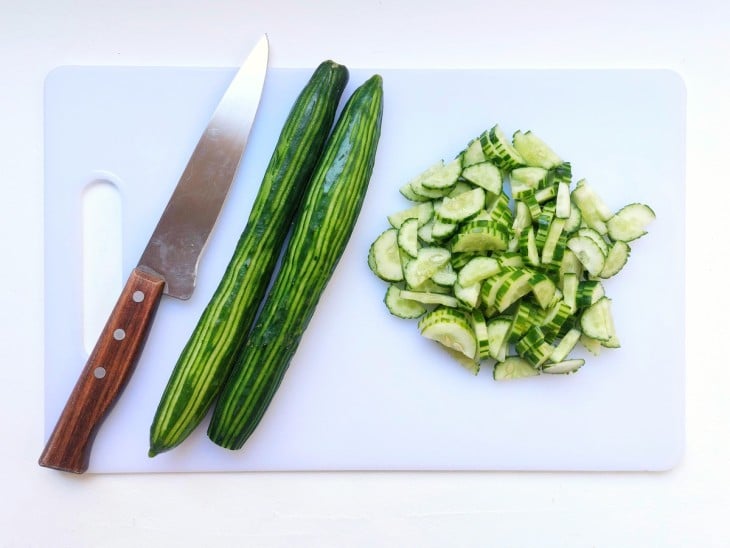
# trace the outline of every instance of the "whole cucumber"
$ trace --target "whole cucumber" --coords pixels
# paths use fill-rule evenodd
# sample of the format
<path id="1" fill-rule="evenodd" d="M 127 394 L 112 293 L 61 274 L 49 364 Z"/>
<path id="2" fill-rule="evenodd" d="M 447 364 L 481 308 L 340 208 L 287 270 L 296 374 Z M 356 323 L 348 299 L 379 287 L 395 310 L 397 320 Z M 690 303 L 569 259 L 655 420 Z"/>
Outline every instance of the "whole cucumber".
<path id="1" fill-rule="evenodd" d="M 208 431 L 209 438 L 218 445 L 231 449 L 240 449 L 264 415 L 288 368 L 322 293 L 331 277 L 350 237 L 361 208 L 372 173 L 381 129 L 383 102 L 382 77 L 374 75 L 353 92 L 337 122 L 314 173 L 302 207 L 293 227 L 290 241 L 285 251 L 279 272 L 265 301 L 258 320 L 217 402 Z"/>
<path id="2" fill-rule="evenodd" d="M 183 442 L 204 418 L 221 389 L 250 330 L 276 264 L 289 229 L 333 125 L 340 99 L 349 78 L 347 67 L 328 60 L 318 66 L 294 103 L 282 129 L 251 210 L 248 220 L 222 278 L 176 363 L 160 401 L 150 429 L 149 457 L 169 450 Z"/>

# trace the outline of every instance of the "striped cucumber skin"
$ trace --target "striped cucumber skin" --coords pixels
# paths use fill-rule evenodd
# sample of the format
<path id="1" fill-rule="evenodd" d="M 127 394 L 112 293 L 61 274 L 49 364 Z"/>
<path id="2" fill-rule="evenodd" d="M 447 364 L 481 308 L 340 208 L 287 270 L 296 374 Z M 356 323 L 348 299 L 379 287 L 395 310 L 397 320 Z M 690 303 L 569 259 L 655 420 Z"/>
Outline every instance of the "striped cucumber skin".
<path id="1" fill-rule="evenodd" d="M 214 443 L 229 449 L 240 449 L 259 423 L 269 405 L 285 374 L 324 289 L 329 281 L 349 239 L 360 211 L 372 172 L 381 127 L 383 94 L 381 77 L 375 74 L 355 91 L 346 104 L 314 174 L 299 215 L 293 226 L 291 238 L 283 257 L 281 266 L 251 334 L 217 402 L 207 434 Z"/>
<path id="2" fill-rule="evenodd" d="M 349 78 L 347 67 L 328 60 L 318 66 L 297 98 L 284 124 L 251 210 L 250 215 L 221 281 L 201 316 L 179 358 L 163 393 L 150 429 L 150 457 L 181 444 L 204 418 L 221 389 L 250 330 L 274 269 L 291 222 L 295 216 L 335 118 L 339 102 Z"/>

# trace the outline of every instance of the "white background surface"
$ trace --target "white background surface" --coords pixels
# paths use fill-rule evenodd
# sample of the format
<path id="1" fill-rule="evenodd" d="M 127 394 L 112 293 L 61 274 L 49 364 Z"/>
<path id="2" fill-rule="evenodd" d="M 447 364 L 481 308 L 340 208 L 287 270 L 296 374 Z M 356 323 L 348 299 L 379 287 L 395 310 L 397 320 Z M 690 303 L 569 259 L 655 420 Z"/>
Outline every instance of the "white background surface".
<path id="1" fill-rule="evenodd" d="M 0 229 L 4 251 L 0 385 L 2 450 L 0 514 L 0 546 L 154 546 L 207 544 L 221 546 L 725 546 L 730 536 L 726 515 L 730 505 L 727 385 L 730 380 L 722 342 L 730 335 L 724 313 L 730 303 L 722 284 L 725 268 L 726 163 L 730 81 L 728 58 L 730 10 L 724 2 L 614 2 L 593 6 L 586 2 L 503 3 L 353 2 L 306 3 L 300 7 L 291 2 L 0 2 L 0 99 L 0 178 L 2 186 Z M 34 464 L 42 447 L 42 294 L 43 80 L 52 67 L 67 64 L 234 66 L 262 30 L 272 39 L 272 66 L 310 66 L 330 56 L 353 67 L 612 68 L 669 68 L 681 73 L 687 87 L 687 447 L 681 465 L 666 473 L 294 473 L 189 474 L 67 477 Z"/>

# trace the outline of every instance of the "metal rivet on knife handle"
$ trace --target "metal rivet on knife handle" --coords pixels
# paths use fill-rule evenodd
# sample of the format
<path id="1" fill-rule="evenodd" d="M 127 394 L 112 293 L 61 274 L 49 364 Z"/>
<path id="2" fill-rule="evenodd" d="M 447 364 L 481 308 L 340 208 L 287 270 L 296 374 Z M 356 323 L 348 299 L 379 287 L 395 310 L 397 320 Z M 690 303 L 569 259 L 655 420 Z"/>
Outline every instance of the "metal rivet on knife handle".
<path id="1" fill-rule="evenodd" d="M 75 473 L 85 472 L 88 468 L 91 446 L 101 423 L 113 406 L 133 373 L 164 289 L 164 279 L 155 274 L 135 269 L 128 280 L 116 305 L 74 388 L 39 460 L 39 465 Z M 143 291 L 148 297 L 140 303 L 136 303 L 133 296 L 135 291 Z M 124 326 L 125 337 L 120 341 L 114 335 L 120 330 L 120 326 Z"/>

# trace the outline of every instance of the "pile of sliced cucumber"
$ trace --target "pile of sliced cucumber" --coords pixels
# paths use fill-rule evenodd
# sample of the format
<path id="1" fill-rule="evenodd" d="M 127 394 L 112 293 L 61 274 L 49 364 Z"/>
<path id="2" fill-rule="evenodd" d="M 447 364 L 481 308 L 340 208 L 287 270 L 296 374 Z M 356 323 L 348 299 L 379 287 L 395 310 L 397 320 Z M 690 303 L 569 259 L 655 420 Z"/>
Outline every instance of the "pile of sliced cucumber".
<path id="1" fill-rule="evenodd" d="M 531 131 L 516 131 L 511 141 L 497 124 L 473 141 L 450 162 L 439 161 L 399 189 L 412 204 L 388 216 L 389 227 L 377 237 L 369 249 L 368 264 L 374 273 L 389 284 L 383 301 L 392 315 L 406 319 L 417 319 L 420 334 L 444 345 L 459 362 L 477 374 L 484 363 L 493 363 L 493 377 L 497 380 L 576 372 L 586 361 L 570 355 L 579 343 L 596 356 L 602 348 L 620 347 L 608 297 L 601 280 L 617 275 L 627 262 L 630 252 L 629 243 L 646 234 L 647 227 L 656 217 L 651 207 L 635 202 L 613 212 L 584 178 L 573 184 L 572 167 Z"/>

